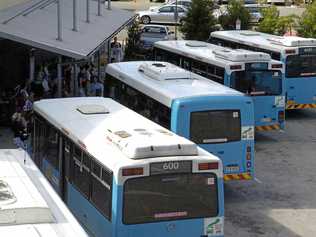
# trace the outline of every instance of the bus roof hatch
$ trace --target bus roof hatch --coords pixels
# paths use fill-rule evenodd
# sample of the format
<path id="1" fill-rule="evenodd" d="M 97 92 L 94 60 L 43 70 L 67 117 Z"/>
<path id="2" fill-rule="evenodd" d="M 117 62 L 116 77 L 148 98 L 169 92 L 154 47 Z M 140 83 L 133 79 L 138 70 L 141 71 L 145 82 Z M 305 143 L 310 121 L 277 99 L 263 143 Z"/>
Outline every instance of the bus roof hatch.
<path id="1" fill-rule="evenodd" d="M 234 62 L 239 62 L 258 61 L 267 61 L 271 60 L 271 58 L 269 54 L 260 52 L 254 52 L 246 50 L 240 49 L 216 49 L 218 50 L 213 50 L 214 55 L 219 58 Z"/>
<path id="2" fill-rule="evenodd" d="M 145 62 L 147 63 L 143 63 L 140 65 L 138 70 L 143 73 L 147 76 L 153 79 L 160 81 L 168 80 L 187 79 L 191 79 L 191 73 L 181 68 L 169 63 L 163 62 Z"/>
<path id="3" fill-rule="evenodd" d="M 167 130 L 163 129 L 148 129 L 136 128 L 138 129 L 126 130 L 121 130 L 117 131 L 107 130 L 107 139 L 114 144 L 127 156 L 132 159 L 139 159 L 156 157 L 175 156 L 187 156 L 198 155 L 197 145 L 184 138 L 172 133 Z"/>

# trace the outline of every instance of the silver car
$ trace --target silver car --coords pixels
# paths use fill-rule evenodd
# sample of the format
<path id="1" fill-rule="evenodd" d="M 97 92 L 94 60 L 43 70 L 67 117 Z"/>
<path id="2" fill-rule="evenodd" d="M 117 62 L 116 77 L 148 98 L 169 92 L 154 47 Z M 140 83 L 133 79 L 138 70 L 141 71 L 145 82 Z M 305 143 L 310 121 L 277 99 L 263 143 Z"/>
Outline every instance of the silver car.
<path id="1" fill-rule="evenodd" d="M 177 23 L 175 19 L 176 13 L 175 14 L 176 9 L 176 5 L 164 5 L 160 7 L 159 8 L 145 11 L 142 11 L 138 12 L 139 17 L 141 22 L 144 24 L 155 23 L 153 22 L 158 23 L 181 24 L 181 21 L 184 16 L 186 16 L 187 10 L 187 8 L 183 6 L 177 6 L 177 14 L 178 12 Z"/>
<path id="2" fill-rule="evenodd" d="M 170 31 L 168 27 L 163 25 L 145 25 L 142 29 L 141 36 L 140 34 L 140 39 L 141 45 L 143 49 L 151 49 L 153 46 L 155 42 L 165 40 L 171 40 L 175 38 L 174 36 L 174 32 Z"/>
<path id="3" fill-rule="evenodd" d="M 180 5 L 185 7 L 188 8 L 192 5 L 192 1 L 190 0 L 180 0 L 174 1 L 176 0 L 172 0 L 162 5 L 163 6 L 168 5 L 176 5 L 176 3 L 179 7 Z M 149 8 L 149 10 L 153 10 L 158 8 L 162 6 L 160 6 L 153 6 Z"/>

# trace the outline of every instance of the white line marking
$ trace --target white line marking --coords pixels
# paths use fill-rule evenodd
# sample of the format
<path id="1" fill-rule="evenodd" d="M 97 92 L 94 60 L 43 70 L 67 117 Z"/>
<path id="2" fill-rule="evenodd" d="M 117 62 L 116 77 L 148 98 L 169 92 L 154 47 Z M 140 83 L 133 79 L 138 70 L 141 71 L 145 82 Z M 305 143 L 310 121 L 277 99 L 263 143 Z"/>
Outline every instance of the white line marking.
<path id="1" fill-rule="evenodd" d="M 254 179 L 257 183 L 262 184 L 264 182 L 261 181 L 257 178 Z"/>

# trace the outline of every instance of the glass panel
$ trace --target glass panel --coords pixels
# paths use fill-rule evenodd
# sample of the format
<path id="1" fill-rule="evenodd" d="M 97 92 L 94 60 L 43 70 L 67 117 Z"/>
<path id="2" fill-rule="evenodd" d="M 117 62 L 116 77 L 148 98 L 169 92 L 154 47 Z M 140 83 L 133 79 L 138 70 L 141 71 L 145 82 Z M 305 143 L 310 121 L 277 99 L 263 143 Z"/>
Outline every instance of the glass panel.
<path id="1" fill-rule="evenodd" d="M 48 126 L 47 129 L 47 135 L 46 139 L 47 143 L 46 152 L 46 158 L 54 168 L 58 170 L 59 168 L 58 150 L 59 148 L 58 144 L 59 137 L 58 133 L 55 128 L 51 127 L 53 126 Z"/>
<path id="2" fill-rule="evenodd" d="M 256 96 L 265 95 L 280 95 L 282 92 L 282 75 L 280 71 L 265 70 L 257 69 L 259 70 L 247 68 L 248 66 L 246 64 L 246 70 L 244 71 L 233 72 L 231 76 L 231 87 L 245 93 Z"/>
<path id="3" fill-rule="evenodd" d="M 90 179 L 89 171 L 85 169 L 79 161 L 73 160 L 73 182 L 74 184 L 81 193 L 87 198 L 89 197 L 89 193 Z"/>
<path id="4" fill-rule="evenodd" d="M 316 55 L 289 55 L 291 56 L 287 56 L 286 65 L 286 77 L 308 77 L 312 76 L 315 77 L 316 75 Z"/>
<path id="5" fill-rule="evenodd" d="M 92 176 L 92 185 L 91 200 L 92 202 L 101 213 L 109 219 L 111 219 L 111 205 L 112 199 L 111 194 L 112 196 L 111 187 L 110 188 L 106 186 L 97 178 Z"/>
<path id="6" fill-rule="evenodd" d="M 211 111 L 193 112 L 191 113 L 190 128 L 190 140 L 198 144 L 213 143 L 220 143 L 234 141 L 239 141 L 241 138 L 241 126 L 240 111 L 236 110 L 222 110 L 220 111 Z"/>
<path id="7" fill-rule="evenodd" d="M 156 175 L 147 177 L 138 178 L 127 180 L 124 186 L 123 223 L 128 224 L 132 224 L 173 220 L 210 217 L 218 216 L 217 180 L 215 175 L 211 173 L 195 174 L 190 173 L 188 174 Z"/>

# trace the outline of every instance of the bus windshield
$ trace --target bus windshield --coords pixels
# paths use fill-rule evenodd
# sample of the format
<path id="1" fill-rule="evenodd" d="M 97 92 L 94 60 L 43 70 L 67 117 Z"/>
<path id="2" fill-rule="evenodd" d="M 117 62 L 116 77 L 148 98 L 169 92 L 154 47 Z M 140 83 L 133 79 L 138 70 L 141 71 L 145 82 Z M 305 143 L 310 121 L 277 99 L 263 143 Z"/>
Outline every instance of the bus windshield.
<path id="1" fill-rule="evenodd" d="M 230 86 L 235 89 L 244 93 L 249 94 L 253 96 L 276 95 L 280 95 L 282 92 L 282 75 L 280 71 L 262 70 L 245 70 L 243 71 L 236 71 L 231 74 L 231 82 Z"/>
<path id="2" fill-rule="evenodd" d="M 316 55 L 289 55 L 288 57 L 287 55 L 286 66 L 286 77 L 290 78 L 297 77 L 303 77 L 316 76 Z"/>
<path id="3" fill-rule="evenodd" d="M 190 130 L 190 140 L 198 144 L 219 143 L 234 141 L 239 141 L 241 137 L 241 128 L 240 111 L 236 110 L 216 110 L 214 111 L 208 111 L 192 112 L 190 122 L 191 123 Z"/>
<path id="4" fill-rule="evenodd" d="M 215 174 L 211 173 L 180 173 L 182 174 L 155 175 L 147 177 L 136 178 L 127 180 L 124 186 L 124 197 L 123 224 L 136 224 L 152 222 L 166 221 L 184 219 L 211 217 L 217 216 L 218 212 L 218 208 L 217 179 Z"/>

